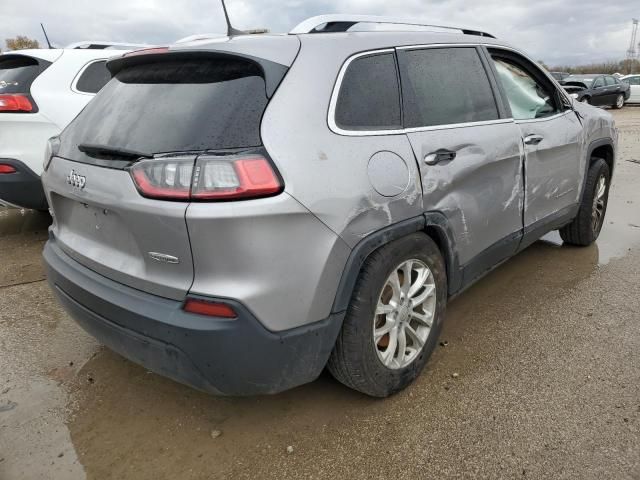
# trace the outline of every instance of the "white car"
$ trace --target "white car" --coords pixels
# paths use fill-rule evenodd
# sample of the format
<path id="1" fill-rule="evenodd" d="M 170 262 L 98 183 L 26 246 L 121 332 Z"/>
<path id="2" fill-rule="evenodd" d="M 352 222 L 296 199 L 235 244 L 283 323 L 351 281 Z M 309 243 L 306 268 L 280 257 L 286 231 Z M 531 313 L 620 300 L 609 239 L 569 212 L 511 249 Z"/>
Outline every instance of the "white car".
<path id="1" fill-rule="evenodd" d="M 622 78 L 621 77 L 621 81 L 626 83 L 630 85 L 630 90 L 631 94 L 629 98 L 625 103 L 640 103 L 640 74 L 631 74 L 633 75 L 628 75 Z"/>
<path id="2" fill-rule="evenodd" d="M 48 209 L 40 180 L 45 149 L 49 138 L 58 135 L 108 81 L 111 77 L 106 67 L 106 60 L 127 51 L 148 46 L 100 42 L 83 42 L 60 49 L 42 49 L 22 50 L 0 54 L 0 204 L 42 210 Z"/>

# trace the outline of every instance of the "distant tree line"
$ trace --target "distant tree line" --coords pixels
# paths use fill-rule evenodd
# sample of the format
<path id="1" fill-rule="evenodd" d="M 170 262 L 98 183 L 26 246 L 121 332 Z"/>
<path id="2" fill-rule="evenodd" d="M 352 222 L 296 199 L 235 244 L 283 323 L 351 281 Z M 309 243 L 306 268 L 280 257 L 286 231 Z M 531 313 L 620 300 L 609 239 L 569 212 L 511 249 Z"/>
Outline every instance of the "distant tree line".
<path id="1" fill-rule="evenodd" d="M 550 71 L 565 72 L 572 74 L 579 74 L 598 73 L 611 74 L 615 73 L 628 74 L 640 72 L 640 60 L 636 60 L 608 61 L 599 63 L 595 63 L 577 66 L 562 66 L 545 67 Z"/>

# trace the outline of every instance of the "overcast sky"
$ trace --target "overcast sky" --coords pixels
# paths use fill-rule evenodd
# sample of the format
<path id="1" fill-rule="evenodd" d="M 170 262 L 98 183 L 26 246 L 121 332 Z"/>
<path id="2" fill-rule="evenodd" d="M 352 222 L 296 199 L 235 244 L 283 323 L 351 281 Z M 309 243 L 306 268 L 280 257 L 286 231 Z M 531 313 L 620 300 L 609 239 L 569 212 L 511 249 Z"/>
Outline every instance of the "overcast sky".
<path id="1" fill-rule="evenodd" d="M 458 23 L 483 29 L 522 48 L 535 58 L 552 65 L 565 63 L 574 64 L 624 58 L 630 39 L 632 17 L 640 17 L 640 1 L 631 0 L 385 0 L 227 0 L 232 22 L 239 28 L 268 28 L 274 32 L 285 32 L 307 17 L 327 13 L 342 13 L 405 16 L 418 19 L 438 20 L 448 23 Z M 157 44 L 165 44 L 195 33 L 224 32 L 224 25 L 221 8 L 218 0 L 99 0 L 1 0 L 0 41 L 22 33 L 45 43 L 38 22 L 44 22 L 52 42 L 62 45 L 81 40 L 105 40 Z"/>

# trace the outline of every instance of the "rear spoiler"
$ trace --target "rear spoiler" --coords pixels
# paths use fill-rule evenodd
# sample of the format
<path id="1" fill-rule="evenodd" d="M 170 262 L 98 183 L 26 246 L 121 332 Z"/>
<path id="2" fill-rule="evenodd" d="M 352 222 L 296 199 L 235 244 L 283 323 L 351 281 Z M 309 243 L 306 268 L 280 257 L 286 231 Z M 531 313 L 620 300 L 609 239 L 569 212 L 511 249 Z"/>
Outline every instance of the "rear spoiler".
<path id="1" fill-rule="evenodd" d="M 235 53 L 222 52 L 210 50 L 172 50 L 161 48 L 152 48 L 147 51 L 143 50 L 136 51 L 107 61 L 107 67 L 113 77 L 122 70 L 133 66 L 142 65 L 147 65 L 169 61 L 191 60 L 198 59 L 217 59 L 222 60 L 227 59 L 244 60 L 253 63 L 261 69 L 265 81 L 267 97 L 271 98 L 287 72 L 289 68 L 284 65 L 267 60 L 252 56 Z"/>

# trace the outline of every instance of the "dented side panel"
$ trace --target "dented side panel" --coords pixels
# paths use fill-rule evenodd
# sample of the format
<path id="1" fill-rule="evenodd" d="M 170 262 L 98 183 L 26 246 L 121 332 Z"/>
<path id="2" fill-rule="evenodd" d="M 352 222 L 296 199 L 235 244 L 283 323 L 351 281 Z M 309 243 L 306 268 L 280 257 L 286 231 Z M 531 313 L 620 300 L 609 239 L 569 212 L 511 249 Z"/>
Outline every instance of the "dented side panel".
<path id="1" fill-rule="evenodd" d="M 573 111 L 567 111 L 563 114 L 546 119 L 518 122 L 524 139 L 530 135 L 540 135 L 543 139 L 538 145 L 525 145 L 526 192 L 525 197 L 525 228 L 561 210 L 579 203 L 582 183 L 582 174 L 586 139 L 581 124 Z"/>
<path id="2" fill-rule="evenodd" d="M 424 193 L 424 206 L 426 211 L 440 211 L 445 215 L 455 236 L 460 264 L 464 265 L 497 242 L 522 230 L 523 183 L 522 152 L 518 127 L 511 120 L 502 123 L 433 130 L 408 134 L 417 158 L 421 159 L 420 168 Z M 424 157 L 440 149 L 456 152 L 456 159 L 431 166 L 423 162 Z M 515 252 L 517 244 L 512 243 L 513 252 L 504 252 L 505 257 Z"/>

